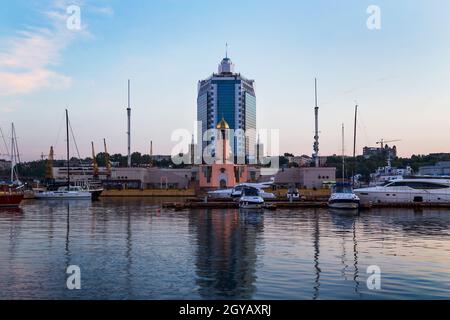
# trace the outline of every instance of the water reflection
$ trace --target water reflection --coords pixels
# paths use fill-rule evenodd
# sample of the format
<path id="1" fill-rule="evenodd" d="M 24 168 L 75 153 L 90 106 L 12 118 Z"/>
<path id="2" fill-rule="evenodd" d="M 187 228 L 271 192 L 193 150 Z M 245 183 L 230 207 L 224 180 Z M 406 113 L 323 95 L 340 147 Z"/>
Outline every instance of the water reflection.
<path id="1" fill-rule="evenodd" d="M 354 291 L 357 295 L 359 293 L 359 289 L 360 283 L 358 277 L 359 277 L 358 258 L 357 226 L 358 218 L 360 214 L 359 210 L 349 210 L 329 209 L 329 213 L 331 217 L 333 224 L 339 228 L 338 232 L 342 238 L 342 246 L 341 244 L 342 251 L 341 258 L 341 262 L 343 266 L 342 273 L 343 278 L 346 279 L 346 274 L 348 266 L 346 263 L 346 246 L 347 240 L 346 238 L 348 234 L 352 234 L 351 235 L 353 254 L 353 271 Z"/>
<path id="2" fill-rule="evenodd" d="M 17 253 L 17 246 L 19 242 L 21 234 L 22 227 L 21 226 L 21 222 L 24 218 L 22 208 L 0 208 L 0 219 L 10 221 L 8 225 L 8 261 L 12 261 Z"/>
<path id="3" fill-rule="evenodd" d="M 317 210 L 318 209 L 314 210 L 314 223 L 313 236 L 314 258 L 314 264 L 315 274 L 313 296 L 313 300 L 315 300 L 319 297 L 320 287 L 320 277 L 321 271 L 319 263 L 320 251 L 320 233 L 319 214 Z"/>
<path id="4" fill-rule="evenodd" d="M 450 298 L 449 270 L 450 258 L 450 214 L 445 210 L 424 209 L 419 211 L 401 209 L 364 211 L 359 215 L 347 211 L 305 210 L 282 210 L 261 212 L 230 210 L 195 210 L 178 212 L 160 209 L 159 204 L 145 199 L 109 199 L 101 202 L 27 202 L 20 211 L 0 210 L 0 298 L 93 299 L 293 299 Z M 382 291 L 369 291 L 365 285 L 367 275 L 365 271 L 368 265 L 379 265 L 384 273 Z M 82 291 L 69 291 L 64 287 L 67 276 L 64 269 L 73 264 L 82 267 Z"/>
<path id="5" fill-rule="evenodd" d="M 189 215 L 189 224 L 197 239 L 196 268 L 198 291 L 201 297 L 211 299 L 231 298 L 242 299 L 251 299 L 255 291 L 257 254 L 256 249 L 259 241 L 258 234 L 262 232 L 264 227 L 264 218 L 262 213 L 249 211 L 241 212 L 236 210 L 227 209 L 223 210 L 202 210 Z"/>
<path id="6" fill-rule="evenodd" d="M 66 238 L 65 247 L 66 265 L 66 270 L 71 265 L 70 260 L 70 251 L 69 247 L 70 239 L 70 206 L 68 202 L 66 205 L 67 209 L 66 224 Z"/>

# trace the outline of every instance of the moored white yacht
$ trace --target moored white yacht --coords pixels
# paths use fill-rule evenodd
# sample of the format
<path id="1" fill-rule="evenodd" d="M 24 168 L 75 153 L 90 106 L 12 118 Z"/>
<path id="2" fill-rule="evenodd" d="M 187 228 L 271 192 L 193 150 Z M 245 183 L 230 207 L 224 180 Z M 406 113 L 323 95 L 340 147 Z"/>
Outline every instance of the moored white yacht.
<path id="1" fill-rule="evenodd" d="M 441 204 L 445 203 L 450 204 L 450 179 L 416 178 L 418 179 L 410 178 L 400 180 L 387 182 L 383 185 L 379 186 L 364 188 L 353 190 L 360 199 L 362 204 L 383 203 L 432 203 Z"/>

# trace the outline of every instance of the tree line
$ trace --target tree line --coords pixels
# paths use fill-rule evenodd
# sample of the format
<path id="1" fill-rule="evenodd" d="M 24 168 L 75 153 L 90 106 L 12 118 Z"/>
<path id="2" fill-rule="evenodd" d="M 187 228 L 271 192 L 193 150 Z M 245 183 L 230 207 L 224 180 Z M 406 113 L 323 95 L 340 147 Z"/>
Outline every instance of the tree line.
<path id="1" fill-rule="evenodd" d="M 345 177 L 350 178 L 353 173 L 361 174 L 364 181 L 369 181 L 371 173 L 375 172 L 377 168 L 385 166 L 387 161 L 385 156 L 380 155 L 367 158 L 358 155 L 355 160 L 351 157 L 346 158 L 346 168 Z M 450 161 L 450 154 L 432 154 L 428 155 L 414 155 L 409 158 L 405 158 L 399 157 L 392 159 L 391 164 L 394 167 L 404 168 L 409 165 L 416 173 L 421 166 L 435 165 L 438 161 Z M 45 176 L 45 171 L 48 160 L 38 160 L 36 161 L 24 162 L 17 165 L 19 176 L 28 178 L 41 179 Z M 161 168 L 183 168 L 187 165 L 174 165 L 170 159 L 163 159 L 156 161 L 151 161 L 151 156 L 147 154 L 142 154 L 138 152 L 134 152 L 131 156 L 132 165 L 136 167 L 142 167 L 150 165 Z M 342 177 L 342 158 L 339 156 L 328 156 L 326 166 L 331 167 L 336 167 L 336 177 Z M 109 161 L 116 166 L 123 167 L 127 167 L 127 156 L 120 154 L 112 154 Z M 70 160 L 70 166 L 91 165 L 93 159 L 89 157 L 82 159 L 72 157 Z M 280 167 L 295 167 L 299 165 L 293 163 L 289 163 L 288 157 L 294 155 L 287 153 L 280 157 Z M 105 160 L 105 154 L 102 152 L 96 155 L 96 159 L 98 166 L 103 167 L 106 165 Z M 53 160 L 53 167 L 61 167 L 67 165 L 65 160 Z M 7 180 L 9 176 L 9 169 L 0 170 L 0 177 Z"/>

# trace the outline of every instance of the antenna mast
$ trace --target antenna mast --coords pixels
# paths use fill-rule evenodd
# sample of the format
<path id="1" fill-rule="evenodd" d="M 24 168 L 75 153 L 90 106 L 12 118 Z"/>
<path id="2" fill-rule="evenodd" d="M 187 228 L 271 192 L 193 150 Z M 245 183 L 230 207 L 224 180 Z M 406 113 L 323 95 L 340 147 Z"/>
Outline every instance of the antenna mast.
<path id="1" fill-rule="evenodd" d="M 128 98 L 127 117 L 127 134 L 128 138 L 127 145 L 128 156 L 127 161 L 127 166 L 130 167 L 131 167 L 131 116 L 130 97 L 130 80 L 128 80 Z"/>
<path id="2" fill-rule="evenodd" d="M 314 145 L 314 149 L 313 147 L 314 153 L 315 167 L 319 167 L 319 138 L 318 119 L 318 111 L 319 111 L 317 95 L 317 80 L 315 77 L 315 128 Z"/>

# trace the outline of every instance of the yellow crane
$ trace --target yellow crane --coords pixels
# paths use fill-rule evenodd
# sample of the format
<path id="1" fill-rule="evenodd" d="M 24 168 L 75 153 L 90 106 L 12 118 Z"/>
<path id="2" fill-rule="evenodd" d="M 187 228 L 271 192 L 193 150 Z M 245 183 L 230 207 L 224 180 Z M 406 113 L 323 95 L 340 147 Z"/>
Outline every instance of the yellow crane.
<path id="1" fill-rule="evenodd" d="M 96 158 L 95 150 L 94 149 L 94 144 L 92 140 L 91 144 L 92 148 L 93 167 L 93 176 L 94 178 L 98 178 L 99 172 L 98 166 Z"/>
<path id="2" fill-rule="evenodd" d="M 111 176 L 111 165 L 108 152 L 105 138 L 103 139 L 104 143 L 104 148 L 105 164 L 108 178 L 109 177 Z"/>

